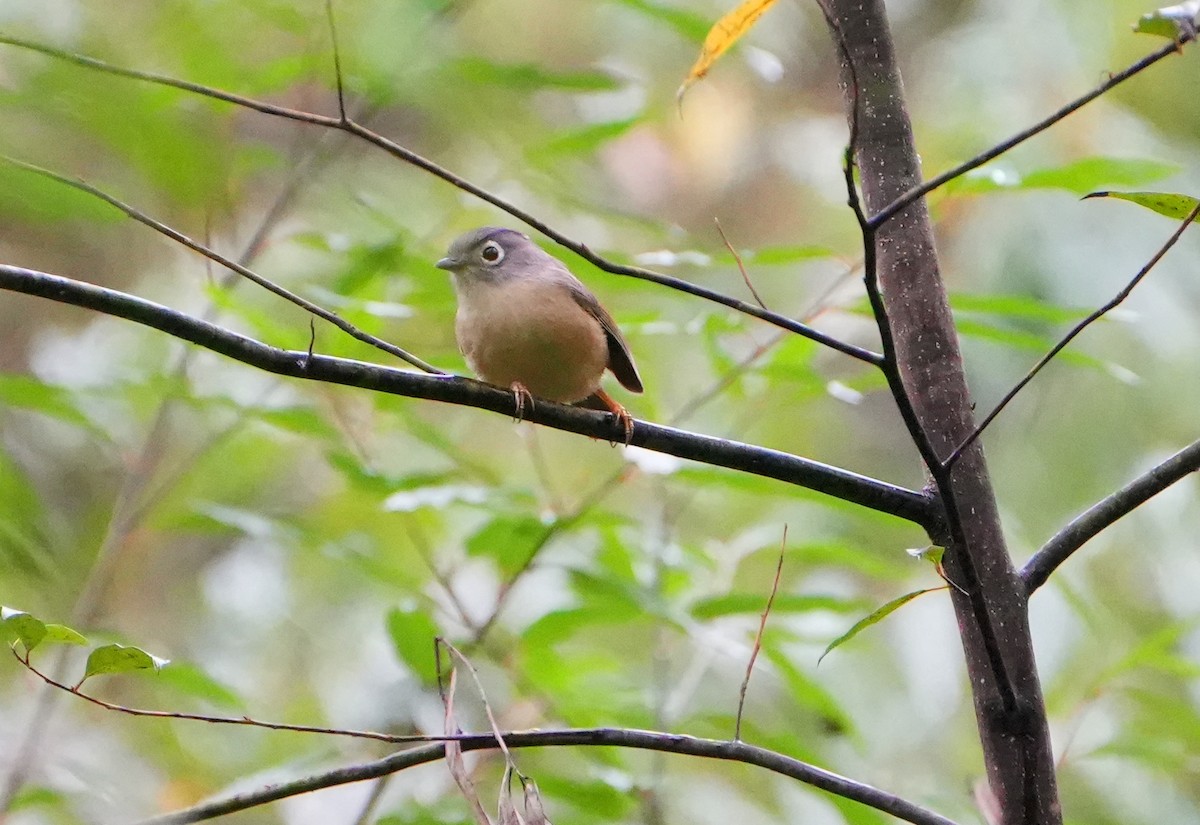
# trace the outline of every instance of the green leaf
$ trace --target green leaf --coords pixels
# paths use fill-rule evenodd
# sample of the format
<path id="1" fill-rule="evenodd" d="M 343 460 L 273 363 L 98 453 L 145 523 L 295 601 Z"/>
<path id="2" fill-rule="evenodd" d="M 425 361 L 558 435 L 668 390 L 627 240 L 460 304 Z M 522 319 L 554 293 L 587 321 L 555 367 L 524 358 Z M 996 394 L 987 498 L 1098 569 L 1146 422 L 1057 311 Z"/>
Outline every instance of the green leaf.
<path id="1" fill-rule="evenodd" d="M 685 11 L 680 7 L 646 0 L 619 0 L 621 4 L 636 10 L 644 16 L 665 23 L 685 38 L 698 43 L 703 42 L 712 24 L 711 20 L 691 12 Z"/>
<path id="2" fill-rule="evenodd" d="M 1013 349 L 1024 350 L 1041 354 L 1047 351 L 1056 343 L 1057 339 L 1025 331 L 969 319 L 958 319 L 957 325 L 960 335 L 994 342 Z M 1096 368 L 1109 371 L 1109 363 L 1079 351 L 1068 348 L 1060 352 L 1055 359 L 1068 363 Z"/>
<path id="3" fill-rule="evenodd" d="M 605 779 L 619 777 L 620 787 L 615 786 L 608 781 L 542 772 L 538 772 L 538 782 L 544 796 L 567 803 L 589 816 L 608 822 L 628 821 L 639 803 L 627 788 L 635 785 L 635 777 L 614 771 L 605 773 Z"/>
<path id="4" fill-rule="evenodd" d="M 984 295 L 957 293 L 950 296 L 950 306 L 956 312 L 970 313 L 994 316 L 1007 319 L 1026 322 L 1031 321 L 1060 324 L 1076 322 L 1086 317 L 1090 310 L 1058 306 L 1029 296 L 1013 295 Z"/>
<path id="5" fill-rule="evenodd" d="M 8 810 L 14 812 L 34 808 L 54 808 L 65 807 L 67 801 L 64 795 L 55 789 L 43 786 L 34 786 L 26 785 L 19 790 L 9 803 Z M 53 821 L 69 821 L 71 817 L 64 811 L 62 817 Z"/>
<path id="6" fill-rule="evenodd" d="M 947 187 L 959 194 L 978 194 L 1008 190 L 1059 189 L 1083 195 L 1101 186 L 1139 186 L 1169 177 L 1179 171 L 1179 166 L 1160 161 L 1134 158 L 1088 157 L 1063 165 L 1043 168 L 1024 173 L 996 164 L 990 164 L 971 171 Z"/>
<path id="7" fill-rule="evenodd" d="M 7 607 L 0 606 L 0 623 L 7 638 L 19 641 L 28 653 L 44 640 L 48 632 L 45 624 L 28 613 Z"/>
<path id="8" fill-rule="evenodd" d="M 917 597 L 933 591 L 944 589 L 944 585 L 910 592 L 888 602 L 857 622 L 845 633 L 829 644 L 818 659 L 818 663 L 833 650 L 857 636 L 861 631 L 877 623 L 893 612 Z"/>
<path id="9" fill-rule="evenodd" d="M 571 91 L 591 92 L 596 91 L 614 91 L 625 85 L 615 77 L 600 71 L 552 71 L 531 63 L 507 64 L 496 63 L 482 58 L 463 58 L 456 63 L 458 69 L 466 79 L 476 82 L 504 86 L 523 91 L 531 91 L 549 88 Z"/>
<path id="10" fill-rule="evenodd" d="M 66 219 L 80 219 L 94 222 L 114 223 L 124 220 L 124 216 L 117 210 L 89 194 L 46 177 L 0 162 L 0 217 L 10 213 L 22 222 L 57 222 Z"/>
<path id="11" fill-rule="evenodd" d="M 332 437 L 337 431 L 330 423 L 327 418 L 310 407 L 295 406 L 272 409 L 263 407 L 252 408 L 249 412 L 260 421 L 298 435 L 311 435 L 323 438 Z"/>
<path id="12" fill-rule="evenodd" d="M 393 609 L 387 616 L 387 629 L 398 657 L 424 684 L 431 685 L 436 683 L 437 677 L 434 649 L 434 640 L 439 634 L 439 629 L 427 613 L 411 607 Z"/>
<path id="13" fill-rule="evenodd" d="M 43 643 L 68 644 L 86 646 L 88 643 L 87 639 L 82 634 L 67 626 L 60 624 L 45 624 L 46 635 L 42 640 Z"/>
<path id="14" fill-rule="evenodd" d="M 89 654 L 85 668 L 85 672 L 80 684 L 85 680 L 95 675 L 125 673 L 143 670 L 161 670 L 170 660 L 159 658 L 139 648 L 117 644 L 109 644 L 95 649 Z"/>
<path id="15" fill-rule="evenodd" d="M 853 733 L 855 729 L 854 721 L 839 704 L 835 696 L 799 668 L 790 656 L 773 645 L 767 644 L 762 652 L 783 677 L 791 696 L 800 706 L 819 713 L 826 727 L 838 732 L 846 734 Z"/>
<path id="16" fill-rule="evenodd" d="M 1200 23 L 1200 2 L 1189 0 L 1189 2 L 1162 8 L 1141 16 L 1132 29 L 1137 33 L 1145 33 L 1173 40 L 1177 40 L 1184 36 L 1195 37 Z"/>
<path id="17" fill-rule="evenodd" d="M 690 612 L 694 618 L 702 620 L 731 615 L 750 614 L 762 614 L 766 603 L 766 595 L 759 593 L 731 593 L 726 595 L 700 600 L 692 606 Z M 772 613 L 797 613 L 821 610 L 839 613 L 847 613 L 863 609 L 864 603 L 859 599 L 852 600 L 828 595 L 781 594 L 777 594 L 772 606 Z"/>
<path id="18" fill-rule="evenodd" d="M 640 115 L 626 119 L 592 124 L 582 128 L 565 131 L 553 136 L 544 143 L 530 150 L 531 157 L 559 157 L 565 155 L 589 155 L 606 143 L 621 136 L 640 121 Z"/>
<path id="19" fill-rule="evenodd" d="M 907 551 L 911 557 L 928 561 L 940 570 L 946 547 L 933 544 L 921 548 L 914 548 Z"/>
<path id="20" fill-rule="evenodd" d="M 796 245 L 794 246 L 772 246 L 751 250 L 742 255 L 744 263 L 759 265 L 788 265 L 813 260 L 819 260 L 833 257 L 835 253 L 830 248 L 817 245 Z M 717 258 L 724 262 L 735 262 L 731 255 L 726 254 Z"/>
<path id="21" fill-rule="evenodd" d="M 610 605 L 600 605 L 552 611 L 538 619 L 522 633 L 522 645 L 533 655 L 543 655 L 555 645 L 571 637 L 584 628 L 617 624 L 630 620 L 642 614 L 636 604 L 621 599 Z"/>
<path id="22" fill-rule="evenodd" d="M 1188 195 L 1153 192 L 1124 192 L 1098 191 L 1086 195 L 1084 199 L 1093 198 L 1113 198 L 1131 202 L 1178 221 L 1183 220 L 1197 205 L 1197 199 Z M 1194 217 L 1192 221 L 1200 221 L 1200 215 Z"/>
<path id="23" fill-rule="evenodd" d="M 469 555 L 489 557 L 495 561 L 503 574 L 511 575 L 523 568 L 538 543 L 542 541 L 547 532 L 547 526 L 537 519 L 529 516 L 516 516 L 502 515 L 489 522 L 466 541 L 466 548 Z"/>
<path id="24" fill-rule="evenodd" d="M 244 703 L 236 691 L 212 677 L 197 665 L 187 662 L 175 662 L 168 668 L 162 669 L 159 677 L 164 685 L 170 687 L 184 695 L 200 699 L 218 707 L 231 708 L 244 708 Z"/>
<path id="25" fill-rule="evenodd" d="M 64 388 L 50 385 L 30 376 L 11 374 L 0 374 L 0 403 L 12 407 L 30 410 L 77 426 L 90 427 L 92 422 L 76 407 L 72 393 Z"/>

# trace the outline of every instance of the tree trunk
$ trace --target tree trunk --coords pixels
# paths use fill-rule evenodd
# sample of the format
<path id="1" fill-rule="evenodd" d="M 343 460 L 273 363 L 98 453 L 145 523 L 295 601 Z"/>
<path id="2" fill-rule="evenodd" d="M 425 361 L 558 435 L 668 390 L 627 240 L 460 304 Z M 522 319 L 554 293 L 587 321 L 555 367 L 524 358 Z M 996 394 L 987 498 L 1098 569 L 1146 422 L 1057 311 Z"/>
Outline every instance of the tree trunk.
<path id="1" fill-rule="evenodd" d="M 961 528 L 943 560 L 948 577 L 982 597 L 975 601 L 950 588 L 963 644 L 989 782 L 1003 825 L 1059 825 L 1061 818 L 1048 725 L 1029 632 L 1026 595 L 1006 549 L 982 446 L 978 442 L 961 457 L 941 492 L 961 515 Z M 974 424 L 960 350 L 939 269 L 928 212 L 922 198 L 879 227 L 875 240 L 879 282 L 893 331 L 896 362 L 918 420 L 937 455 L 944 458 L 973 431 Z M 866 213 L 876 213 L 922 181 L 883 0 L 826 0 L 834 34 L 855 66 L 853 75 L 843 64 L 843 78 L 848 107 L 858 106 L 858 131 L 855 149 Z"/>

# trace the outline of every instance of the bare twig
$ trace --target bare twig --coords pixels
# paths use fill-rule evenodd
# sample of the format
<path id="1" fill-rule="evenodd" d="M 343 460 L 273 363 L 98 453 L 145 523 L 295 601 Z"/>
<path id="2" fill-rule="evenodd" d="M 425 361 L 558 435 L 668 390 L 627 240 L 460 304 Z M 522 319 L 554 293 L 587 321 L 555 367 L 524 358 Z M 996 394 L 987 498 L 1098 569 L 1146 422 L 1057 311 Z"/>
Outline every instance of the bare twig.
<path id="1" fill-rule="evenodd" d="M 1045 583 L 1054 571 L 1090 539 L 1165 489 L 1200 469 L 1200 441 L 1196 441 L 1096 504 L 1070 522 L 1036 552 L 1021 571 L 1027 593 L 1032 593 Z"/>
<path id="2" fill-rule="evenodd" d="M 1117 73 L 1110 75 L 1106 81 L 1091 91 L 1064 106 L 1046 118 L 951 169 L 916 186 L 893 201 L 870 218 L 869 223 L 874 228 L 880 227 L 909 205 L 951 181 L 1009 151 L 1030 138 L 1049 128 L 1118 85 L 1165 58 L 1180 51 L 1180 47 L 1195 38 L 1186 34 L 1178 40 L 1162 47 Z"/>
<path id="3" fill-rule="evenodd" d="M 447 374 L 441 370 L 400 348 L 361 330 L 335 313 L 325 309 L 259 275 L 240 263 L 226 257 L 115 197 L 84 181 L 70 178 L 26 162 L 0 155 L 0 160 L 13 166 L 56 181 L 102 200 L 136 221 L 215 262 L 337 327 L 355 339 L 388 353 L 423 371 L 433 374 Z"/>
<path id="4" fill-rule="evenodd" d="M 786 547 L 787 535 L 787 525 L 785 524 L 781 541 L 779 557 L 767 603 L 760 617 L 760 621 L 746 669 L 745 675 L 740 687 L 735 723 L 734 741 L 741 741 L 741 728 L 745 701 L 749 683 L 757 657 L 760 651 L 767 621 L 779 588 Z"/>
<path id="5" fill-rule="evenodd" d="M 714 217 L 714 223 L 721 238 L 723 243 L 733 257 L 745 284 L 758 304 L 762 309 L 767 310 L 766 305 L 758 293 L 750 278 L 740 254 L 736 250 L 730 242 L 718 219 Z"/>
<path id="6" fill-rule="evenodd" d="M 989 425 L 1030 381 L 1056 356 L 1090 325 L 1121 304 L 1141 281 L 1158 263 L 1178 241 L 1200 212 L 1199 202 L 1175 231 L 1150 259 L 1112 299 L 1080 321 L 1041 358 L 1018 383 L 1008 391 L 996 406 L 973 431 L 942 463 L 948 470 L 975 441 Z"/>
<path id="7" fill-rule="evenodd" d="M 48 685 L 104 709 L 136 717 L 167 719 L 204 722 L 211 724 L 241 726 L 300 733 L 309 733 L 360 739 L 368 739 L 395 744 L 422 743 L 446 741 L 447 736 L 411 735 L 398 735 L 367 731 L 288 724 L 255 719 L 246 716 L 232 717 L 171 711 L 160 711 L 130 707 L 106 701 L 86 693 L 78 687 L 65 684 L 44 673 L 32 665 L 28 657 L 20 655 L 14 650 L 14 656 L 31 672 Z"/>
<path id="8" fill-rule="evenodd" d="M 326 0 L 325 5 L 326 17 L 331 41 L 339 116 L 340 120 L 344 122 L 349 121 L 345 101 L 344 79 L 341 62 L 339 42 L 332 0 Z"/>
<path id="9" fill-rule="evenodd" d="M 917 825 L 956 825 L 952 820 L 895 795 L 776 752 L 738 742 L 703 739 L 682 735 L 638 730 L 602 728 L 598 729 L 510 732 L 504 736 L 510 748 L 549 747 L 616 747 L 647 750 L 748 764 L 779 774 Z M 442 759 L 445 746 L 437 744 L 408 749 L 375 761 L 349 766 L 287 782 L 273 783 L 257 790 L 207 802 L 169 814 L 144 820 L 135 825 L 184 825 L 202 821 L 324 788 L 371 779 Z M 459 738 L 463 751 L 497 748 L 497 742 L 491 734 Z"/>
<path id="10" fill-rule="evenodd" d="M 606 272 L 647 281 L 711 301 L 793 332 L 865 363 L 878 364 L 882 356 L 867 349 L 845 342 L 797 321 L 702 286 L 644 268 L 616 263 L 594 252 L 584 243 L 567 237 L 530 213 L 412 151 L 376 133 L 347 117 L 331 117 L 275 105 L 199 84 L 155 73 L 123 68 L 89 57 L 6 35 L 0 35 L 0 43 L 33 51 L 87 68 L 122 77 L 174 88 L 249 109 L 264 114 L 346 132 L 502 210 Z"/>

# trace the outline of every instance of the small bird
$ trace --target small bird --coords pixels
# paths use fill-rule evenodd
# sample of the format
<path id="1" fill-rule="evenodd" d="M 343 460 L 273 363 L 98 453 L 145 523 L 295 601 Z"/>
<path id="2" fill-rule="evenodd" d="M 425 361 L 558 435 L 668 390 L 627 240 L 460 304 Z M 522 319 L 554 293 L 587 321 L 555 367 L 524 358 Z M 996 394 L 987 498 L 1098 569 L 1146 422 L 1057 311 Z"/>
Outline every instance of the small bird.
<path id="1" fill-rule="evenodd" d="M 633 420 L 625 408 L 600 388 L 601 376 L 607 367 L 627 390 L 641 394 L 643 386 L 628 346 L 612 318 L 589 289 L 560 262 L 531 241 L 527 235 L 508 228 L 482 227 L 458 237 L 435 266 L 450 272 L 457 297 L 456 340 L 470 368 L 485 382 L 511 388 L 516 396 L 518 418 L 522 417 L 526 400 L 532 408 L 534 397 L 561 403 L 578 403 L 612 412 L 623 429 L 627 445 L 632 437 Z"/>

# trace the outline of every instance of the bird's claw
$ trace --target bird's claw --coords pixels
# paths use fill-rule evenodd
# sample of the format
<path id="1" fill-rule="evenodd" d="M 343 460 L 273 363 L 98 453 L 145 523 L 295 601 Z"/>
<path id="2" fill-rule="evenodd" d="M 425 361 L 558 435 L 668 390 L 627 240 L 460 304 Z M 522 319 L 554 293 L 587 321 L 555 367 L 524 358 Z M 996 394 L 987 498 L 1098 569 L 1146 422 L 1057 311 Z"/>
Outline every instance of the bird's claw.
<path id="1" fill-rule="evenodd" d="M 602 390 L 597 390 L 595 395 L 607 408 L 614 417 L 616 423 L 620 425 L 624 436 L 623 442 L 626 446 L 630 446 L 634 429 L 634 419 L 626 408 Z"/>
<path id="2" fill-rule="evenodd" d="M 514 395 L 516 407 L 514 421 L 519 422 L 524 420 L 526 405 L 528 402 L 528 408 L 531 413 L 534 409 L 535 404 L 534 398 L 528 388 L 519 382 L 514 382 L 509 386 Z"/>

